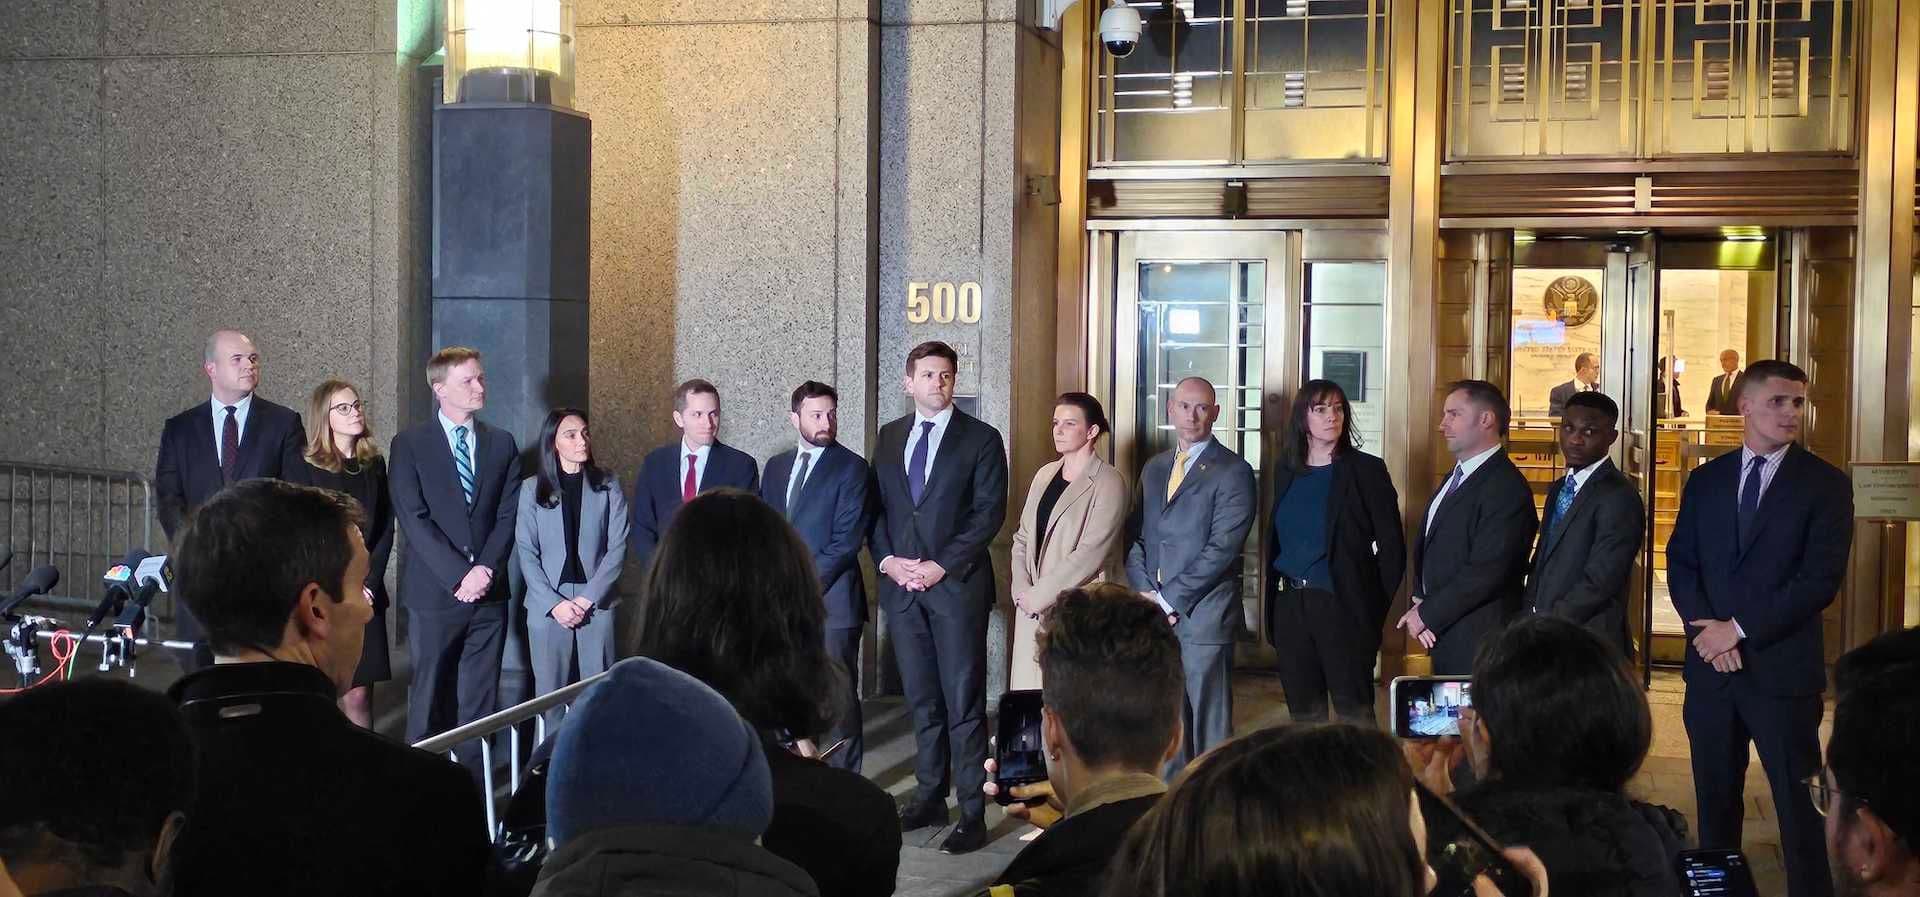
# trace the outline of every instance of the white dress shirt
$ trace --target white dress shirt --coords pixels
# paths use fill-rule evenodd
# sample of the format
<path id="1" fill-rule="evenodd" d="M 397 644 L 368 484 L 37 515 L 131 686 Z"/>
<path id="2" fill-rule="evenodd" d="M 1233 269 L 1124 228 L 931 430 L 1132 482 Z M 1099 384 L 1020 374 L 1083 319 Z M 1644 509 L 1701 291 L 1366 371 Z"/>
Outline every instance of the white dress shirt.
<path id="1" fill-rule="evenodd" d="M 1760 471 L 1761 481 L 1759 498 L 1763 501 L 1765 495 L 1781 466 L 1785 456 L 1791 448 L 1791 444 L 1783 446 L 1764 456 L 1765 460 Z M 1741 467 L 1736 496 L 1736 513 L 1738 508 L 1739 496 L 1744 494 L 1753 459 L 1757 455 L 1752 449 L 1743 445 L 1741 456 Z"/>
<path id="2" fill-rule="evenodd" d="M 1576 496 L 1587 480 L 1602 466 L 1610 463 L 1610 459 L 1605 456 L 1581 469 L 1569 472 L 1566 476 L 1566 483 L 1564 488 L 1570 489 Z"/>
<path id="3" fill-rule="evenodd" d="M 458 426 L 463 426 L 467 429 L 464 438 L 470 462 L 475 465 L 476 477 L 478 462 L 476 423 L 471 416 L 466 424 L 457 424 L 452 421 L 442 412 L 437 411 L 436 416 L 445 434 L 449 447 L 457 460 L 461 441 L 455 437 L 454 429 Z"/>
<path id="4" fill-rule="evenodd" d="M 223 403 L 216 397 L 212 397 L 213 439 L 216 450 L 216 463 L 224 463 L 225 458 L 221 456 L 224 426 L 227 415 L 225 409 L 228 403 Z M 231 403 L 235 410 L 234 415 L 240 440 L 243 443 L 253 395 L 249 394 L 238 401 Z"/>
<path id="5" fill-rule="evenodd" d="M 951 422 L 955 408 L 951 404 L 939 413 L 931 417 L 924 416 L 916 410 L 914 423 L 904 447 L 903 462 L 910 474 L 915 446 L 922 437 L 924 423 L 931 422 L 935 425 L 931 431 L 924 434 L 928 444 L 926 462 L 926 472 L 930 475 L 945 433 Z"/>
<path id="6" fill-rule="evenodd" d="M 825 448 L 813 445 L 803 439 L 798 441 L 796 456 L 788 485 L 788 495 L 792 495 L 795 489 L 803 488 L 806 480 L 812 475 Z M 802 465 L 803 459 L 805 465 L 803 474 Z"/>
<path id="7" fill-rule="evenodd" d="M 1491 456 L 1502 448 L 1502 444 L 1497 442 L 1492 447 L 1458 462 L 1456 466 L 1460 471 L 1460 482 L 1453 487 L 1453 492 L 1457 492 Z M 1430 530 L 1439 510 L 1446 501 L 1452 500 L 1452 494 L 1447 494 L 1443 500 L 1430 505 L 1425 522 L 1425 530 Z M 1449 471 L 1448 480 L 1452 479 L 1453 473 Z M 1448 489 L 1443 480 L 1442 490 Z"/>
<path id="8" fill-rule="evenodd" d="M 684 483 L 686 472 L 686 458 L 689 454 L 695 457 L 694 467 L 695 473 L 695 489 L 696 495 L 703 487 L 705 470 L 711 454 L 711 445 L 697 448 L 687 445 L 683 439 L 680 455 L 676 460 L 676 483 Z"/>

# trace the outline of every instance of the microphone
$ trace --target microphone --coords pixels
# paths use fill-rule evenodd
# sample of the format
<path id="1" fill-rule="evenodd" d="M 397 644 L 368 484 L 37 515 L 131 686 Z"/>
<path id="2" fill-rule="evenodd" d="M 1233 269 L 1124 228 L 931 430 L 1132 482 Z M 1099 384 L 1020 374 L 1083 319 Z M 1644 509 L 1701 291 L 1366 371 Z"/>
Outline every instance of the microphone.
<path id="1" fill-rule="evenodd" d="M 57 585 L 60 579 L 60 574 L 57 568 L 51 565 L 46 565 L 34 569 L 16 591 L 0 602 L 0 616 L 6 616 L 18 605 L 34 595 L 45 594 Z"/>
<path id="2" fill-rule="evenodd" d="M 136 636 L 145 619 L 147 608 L 156 594 L 169 592 L 173 579 L 173 571 L 167 556 L 149 556 L 139 564 L 134 573 L 134 578 L 138 585 L 131 601 L 113 624 L 128 637 Z"/>
<path id="3" fill-rule="evenodd" d="M 99 603 L 86 620 L 84 632 L 90 633 L 111 614 L 116 614 L 132 597 L 137 582 L 134 578 L 136 569 L 151 556 L 145 551 L 135 547 L 129 550 L 122 562 L 109 569 L 103 577 L 107 589 Z"/>

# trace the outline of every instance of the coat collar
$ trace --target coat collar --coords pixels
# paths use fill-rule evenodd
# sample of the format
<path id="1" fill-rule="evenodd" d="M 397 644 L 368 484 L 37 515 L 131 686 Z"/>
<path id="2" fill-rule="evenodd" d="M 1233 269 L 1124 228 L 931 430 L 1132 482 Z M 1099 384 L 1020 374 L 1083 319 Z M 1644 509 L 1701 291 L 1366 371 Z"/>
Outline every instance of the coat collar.
<path id="1" fill-rule="evenodd" d="M 1090 497 L 1097 479 L 1108 465 L 1096 455 L 1090 459 L 1078 478 L 1070 482 L 1057 500 L 1052 517 L 1049 521 L 1038 521 L 1044 528 L 1039 539 L 1036 554 L 1047 544 L 1056 525 L 1065 515 L 1065 511 Z M 1053 463 L 1063 465 L 1064 461 L 1057 461 Z"/>
<path id="2" fill-rule="evenodd" d="M 1591 499 L 1594 493 L 1614 486 L 1616 478 L 1624 480 L 1624 476 L 1610 460 L 1601 462 L 1586 476 L 1564 518 L 1553 521 L 1553 528 L 1562 531 L 1581 515 L 1593 507 L 1597 499 Z M 1543 527 L 1539 535 L 1540 545 L 1536 565 L 1545 561 L 1559 546 L 1562 540 L 1555 538 Z M 1553 501 L 1559 489 L 1563 488 L 1567 477 L 1563 476 L 1554 483 L 1548 494 L 1548 502 Z"/>

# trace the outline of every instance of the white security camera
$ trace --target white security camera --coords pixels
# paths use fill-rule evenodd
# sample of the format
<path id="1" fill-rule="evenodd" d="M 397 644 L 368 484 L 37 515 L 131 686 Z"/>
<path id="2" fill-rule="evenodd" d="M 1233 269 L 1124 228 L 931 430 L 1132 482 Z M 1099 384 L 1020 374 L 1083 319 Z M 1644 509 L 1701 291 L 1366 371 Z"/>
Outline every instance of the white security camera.
<path id="1" fill-rule="evenodd" d="M 1142 17 L 1138 11 L 1117 0 L 1102 13 L 1099 25 L 1101 39 L 1107 50 L 1115 57 L 1126 57 L 1138 46 L 1143 30 Z"/>

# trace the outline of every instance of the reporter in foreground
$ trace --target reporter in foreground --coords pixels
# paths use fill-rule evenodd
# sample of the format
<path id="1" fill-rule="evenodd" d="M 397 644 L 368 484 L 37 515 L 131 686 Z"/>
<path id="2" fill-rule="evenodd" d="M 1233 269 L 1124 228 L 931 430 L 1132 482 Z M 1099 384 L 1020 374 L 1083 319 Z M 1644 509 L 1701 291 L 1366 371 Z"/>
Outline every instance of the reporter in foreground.
<path id="1" fill-rule="evenodd" d="M 1883 636 L 1841 657 L 1835 675 L 1845 668 L 1851 673 L 1835 710 L 1824 770 L 1809 780 L 1815 807 L 1825 819 L 1825 841 L 1836 897 L 1920 897 L 1920 765 L 1913 759 L 1920 754 L 1920 694 L 1912 687 L 1920 678 L 1920 643 L 1913 629 Z"/>
<path id="2" fill-rule="evenodd" d="M 1064 591 L 1050 602 L 1037 637 L 1038 660 L 1044 691 L 1042 734 L 1048 779 L 1037 786 L 1012 788 L 1011 797 L 1047 800 L 1031 809 L 1018 802 L 1008 808 L 1009 815 L 1030 820 L 1046 830 L 1019 854 L 984 893 L 993 897 L 1075 897 L 1098 894 L 1102 873 L 1122 837 L 1167 791 L 1158 773 L 1179 748 L 1184 683 L 1178 640 L 1159 607 L 1121 584 L 1097 583 Z M 996 796 L 994 760 L 989 759 L 986 794 Z"/>

